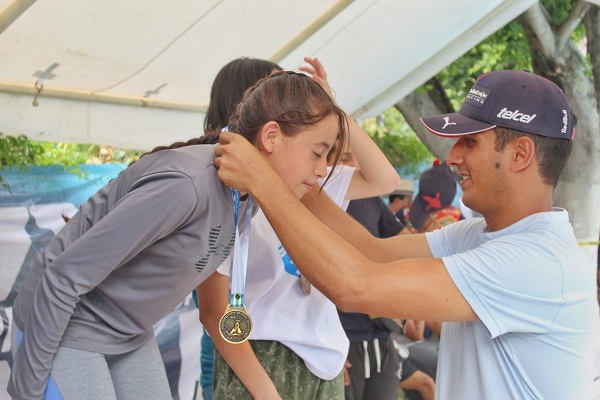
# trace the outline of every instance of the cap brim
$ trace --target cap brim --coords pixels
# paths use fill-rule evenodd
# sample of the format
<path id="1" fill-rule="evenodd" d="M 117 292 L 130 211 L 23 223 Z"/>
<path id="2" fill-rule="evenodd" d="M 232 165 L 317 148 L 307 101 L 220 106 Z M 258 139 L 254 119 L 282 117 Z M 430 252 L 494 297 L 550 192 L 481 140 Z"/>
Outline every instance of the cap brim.
<path id="1" fill-rule="evenodd" d="M 412 203 L 409 210 L 409 220 L 412 226 L 416 229 L 420 231 L 423 227 L 428 214 L 424 208 L 419 200 L 420 198 L 418 194 L 417 197 Z"/>
<path id="2" fill-rule="evenodd" d="M 454 137 L 478 133 L 495 128 L 496 125 L 473 119 L 459 113 L 450 113 L 448 114 L 434 115 L 420 118 L 425 127 L 432 133 L 436 135 L 448 137 Z"/>
<path id="3" fill-rule="evenodd" d="M 413 191 L 403 190 L 397 190 L 392 192 L 387 196 L 392 195 L 413 195 L 414 193 Z"/>

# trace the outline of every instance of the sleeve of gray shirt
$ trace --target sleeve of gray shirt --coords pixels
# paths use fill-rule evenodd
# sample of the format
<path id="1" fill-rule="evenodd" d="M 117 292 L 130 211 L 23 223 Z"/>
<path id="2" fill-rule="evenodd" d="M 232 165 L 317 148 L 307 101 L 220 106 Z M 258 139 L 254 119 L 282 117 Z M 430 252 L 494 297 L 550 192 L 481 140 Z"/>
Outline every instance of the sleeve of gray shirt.
<path id="1" fill-rule="evenodd" d="M 124 192 L 119 199 L 106 200 L 100 197 L 115 197 L 114 193 L 100 191 L 81 207 L 90 207 L 90 202 L 113 203 L 106 214 L 88 229 L 82 226 L 80 236 L 60 254 L 44 254 L 45 269 L 26 320 L 22 341 L 13 364 L 8 390 L 14 399 L 42 399 L 54 356 L 80 296 L 90 291 L 100 283 L 111 273 L 152 243 L 164 237 L 183 224 L 197 206 L 198 198 L 193 184 L 187 175 L 176 172 L 161 172 L 142 177 L 127 188 L 118 187 L 119 182 L 110 182 L 116 185 L 111 189 Z M 61 232 L 52 240 L 61 240 Z"/>

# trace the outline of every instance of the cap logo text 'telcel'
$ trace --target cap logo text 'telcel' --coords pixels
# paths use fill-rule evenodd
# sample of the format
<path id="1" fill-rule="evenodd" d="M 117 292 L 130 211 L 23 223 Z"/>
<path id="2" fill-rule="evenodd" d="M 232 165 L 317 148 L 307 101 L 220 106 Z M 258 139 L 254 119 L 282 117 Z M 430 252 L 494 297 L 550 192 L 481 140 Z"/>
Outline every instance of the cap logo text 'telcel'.
<path id="1" fill-rule="evenodd" d="M 520 112 L 518 109 L 514 111 L 510 111 L 506 108 L 504 108 L 498 113 L 497 117 L 504 119 L 507 119 L 525 123 L 528 124 L 537 116 L 536 114 L 530 115 L 525 114 Z"/>

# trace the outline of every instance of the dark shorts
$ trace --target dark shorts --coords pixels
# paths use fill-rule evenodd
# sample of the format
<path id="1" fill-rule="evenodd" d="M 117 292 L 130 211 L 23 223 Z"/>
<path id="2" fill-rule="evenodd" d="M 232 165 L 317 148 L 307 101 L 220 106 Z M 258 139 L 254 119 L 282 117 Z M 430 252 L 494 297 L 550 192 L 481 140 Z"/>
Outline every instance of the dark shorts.
<path id="1" fill-rule="evenodd" d="M 350 379 L 350 386 L 346 387 L 346 400 L 361 400 L 366 399 L 389 400 L 397 400 L 398 396 L 398 392 L 400 363 L 400 358 L 390 337 L 374 340 L 370 340 L 366 341 L 367 346 L 367 357 L 365 357 L 365 342 L 351 342 L 348 357 L 348 359 L 352 366 L 348 371 Z M 379 362 L 377 361 L 376 346 L 378 347 L 379 357 Z M 368 359 L 368 365 L 364 364 Z M 367 370 L 369 376 L 367 379 Z"/>
<path id="2" fill-rule="evenodd" d="M 402 382 L 415 373 L 418 369 L 415 364 L 411 357 L 402 360 L 401 367 L 401 375 L 400 382 Z"/>

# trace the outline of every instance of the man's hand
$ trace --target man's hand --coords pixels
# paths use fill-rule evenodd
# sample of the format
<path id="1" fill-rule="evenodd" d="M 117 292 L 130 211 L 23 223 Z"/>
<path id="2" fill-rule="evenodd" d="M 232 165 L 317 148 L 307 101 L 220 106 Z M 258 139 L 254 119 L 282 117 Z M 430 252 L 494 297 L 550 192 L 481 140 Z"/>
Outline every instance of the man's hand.
<path id="1" fill-rule="evenodd" d="M 247 139 L 238 134 L 230 132 L 222 132 L 220 135 L 220 143 L 215 149 L 215 166 L 218 170 L 218 176 L 226 185 L 239 190 L 244 193 L 253 193 L 261 184 L 266 185 L 275 182 L 279 177 L 270 166 L 266 159 L 259 152 Z"/>

